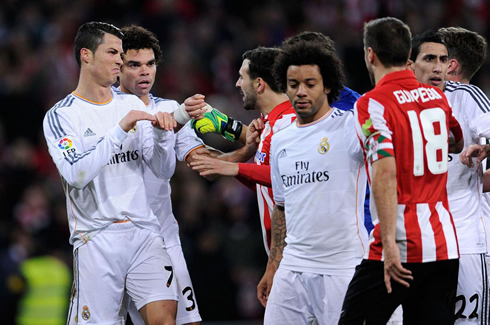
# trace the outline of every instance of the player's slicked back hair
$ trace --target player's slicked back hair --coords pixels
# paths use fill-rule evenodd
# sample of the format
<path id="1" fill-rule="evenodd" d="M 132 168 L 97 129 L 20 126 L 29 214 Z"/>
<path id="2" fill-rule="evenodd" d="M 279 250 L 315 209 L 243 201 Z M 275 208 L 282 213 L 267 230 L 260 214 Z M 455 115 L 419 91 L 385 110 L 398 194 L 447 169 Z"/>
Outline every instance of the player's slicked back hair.
<path id="1" fill-rule="evenodd" d="M 404 66 L 408 59 L 411 47 L 411 35 L 410 28 L 400 20 L 392 17 L 386 17 L 384 18 L 376 19 L 364 24 L 363 40 L 365 49 L 371 47 L 385 68 Z"/>
<path id="2" fill-rule="evenodd" d="M 311 42 L 307 41 L 299 41 L 289 45 L 282 46 L 282 51 L 276 60 L 274 67 L 274 72 L 281 91 L 286 93 L 287 87 L 287 71 L 289 66 L 314 65 L 318 65 L 323 81 L 323 86 L 331 90 L 328 96 L 328 101 L 330 105 L 337 99 L 343 87 L 345 80 L 341 62 L 334 52 L 327 50 L 322 43 Z"/>
<path id="3" fill-rule="evenodd" d="M 249 75 L 252 80 L 260 77 L 268 84 L 272 91 L 273 91 L 279 94 L 280 90 L 273 75 L 272 68 L 275 61 L 276 57 L 280 54 L 281 50 L 277 48 L 259 47 L 254 49 L 246 51 L 242 56 L 242 60 L 249 59 Z"/>
<path id="4" fill-rule="evenodd" d="M 134 25 L 129 25 L 131 26 L 126 26 L 121 29 L 124 35 L 123 40 L 123 51 L 125 54 L 129 50 L 134 50 L 149 49 L 153 50 L 155 56 L 156 66 L 162 62 L 162 52 L 157 38 L 154 33 L 140 26 Z"/>
<path id="5" fill-rule="evenodd" d="M 304 31 L 300 33 L 287 39 L 282 42 L 282 46 L 291 45 L 297 42 L 305 41 L 310 42 L 317 42 L 322 44 L 328 51 L 335 52 L 335 43 L 330 37 L 323 34 L 324 33 L 308 31 Z"/>
<path id="6" fill-rule="evenodd" d="M 89 22 L 84 24 L 79 28 L 76 36 L 74 42 L 74 54 L 79 67 L 81 67 L 80 51 L 84 48 L 88 49 L 95 53 L 98 47 L 103 41 L 105 32 L 111 34 L 121 39 L 124 37 L 120 29 L 115 26 L 114 25 L 102 22 Z"/>
<path id="7" fill-rule="evenodd" d="M 410 57 L 410 59 L 414 62 L 415 62 L 420 52 L 421 46 L 425 43 L 435 43 L 446 45 L 444 42 L 441 34 L 435 31 L 431 30 L 427 30 L 413 37 L 412 42 L 412 51 Z"/>
<path id="8" fill-rule="evenodd" d="M 441 28 L 438 30 L 447 46 L 450 58 L 456 59 L 461 67 L 460 72 L 463 78 L 470 80 L 483 64 L 485 62 L 487 50 L 487 43 L 484 37 L 475 32 L 459 27 L 448 27 L 446 28 Z"/>

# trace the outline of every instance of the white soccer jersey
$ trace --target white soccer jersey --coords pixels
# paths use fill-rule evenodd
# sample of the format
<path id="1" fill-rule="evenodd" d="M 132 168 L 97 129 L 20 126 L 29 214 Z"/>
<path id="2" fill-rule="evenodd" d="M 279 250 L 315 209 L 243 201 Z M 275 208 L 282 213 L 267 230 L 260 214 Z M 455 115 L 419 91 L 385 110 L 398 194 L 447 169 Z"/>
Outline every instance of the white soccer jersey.
<path id="1" fill-rule="evenodd" d="M 148 198 L 152 209 L 161 224 L 161 232 L 167 247 L 181 244 L 179 237 L 179 230 L 177 222 L 172 212 L 171 198 L 170 177 L 166 179 L 160 179 L 149 169 L 145 169 L 144 179 L 148 192 Z M 202 141 L 191 128 L 189 122 L 177 132 L 174 144 L 176 154 L 179 161 L 184 161 L 189 152 L 204 145 Z M 155 97 L 150 94 L 150 100 L 147 109 L 152 115 L 159 111 L 173 113 L 178 107 L 177 101 Z"/>
<path id="2" fill-rule="evenodd" d="M 344 112 L 336 108 L 315 122 L 304 125 L 292 124 L 272 137 L 271 154 L 271 175 L 275 202 L 279 205 L 284 205 L 287 231 L 286 241 L 287 245 L 284 249 L 281 267 L 292 271 L 336 275 L 344 274 L 346 268 L 354 268 L 362 259 L 367 242 L 367 232 L 363 224 L 363 211 L 367 176 L 363 163 L 363 157 L 359 141 L 355 132 L 354 120 L 352 112 Z"/>
<path id="3" fill-rule="evenodd" d="M 161 178 L 170 178 L 175 168 L 174 133 L 165 131 L 152 127 L 149 121 L 139 121 L 135 127 L 126 134 L 118 124 L 131 110 L 145 110 L 145 106 L 136 96 L 123 94 L 112 91 L 112 98 L 106 103 L 94 103 L 72 93 L 47 112 L 43 124 L 44 131 L 50 153 L 61 175 L 65 191 L 69 223 L 71 233 L 70 240 L 75 249 L 92 238 L 103 228 L 117 221 L 130 220 L 140 227 L 159 233 L 160 225 L 149 204 L 143 176 L 146 168 L 145 163 Z"/>
<path id="4" fill-rule="evenodd" d="M 485 253 L 485 235 L 482 220 L 481 196 L 482 190 L 482 174 L 480 168 L 477 172 L 474 167 L 468 167 L 462 164 L 459 158 L 459 154 L 449 154 L 447 186 L 449 207 L 454 220 L 461 254 Z M 445 94 L 452 105 L 454 115 L 460 124 L 463 131 L 465 148 L 472 144 L 478 143 L 480 136 L 490 137 L 490 128 L 481 121 L 490 122 L 490 105 L 487 98 L 478 87 L 471 85 L 454 82 L 446 82 Z"/>

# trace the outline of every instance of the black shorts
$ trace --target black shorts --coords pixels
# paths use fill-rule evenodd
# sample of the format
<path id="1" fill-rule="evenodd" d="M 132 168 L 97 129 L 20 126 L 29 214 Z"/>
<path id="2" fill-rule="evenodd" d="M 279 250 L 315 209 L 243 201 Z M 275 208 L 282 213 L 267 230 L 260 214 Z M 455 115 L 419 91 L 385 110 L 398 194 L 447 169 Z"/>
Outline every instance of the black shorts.
<path id="1" fill-rule="evenodd" d="M 404 267 L 412 271 L 413 280 L 409 282 L 411 287 L 407 288 L 392 280 L 392 293 L 388 295 L 384 281 L 384 263 L 380 261 L 363 260 L 357 268 L 353 278 L 350 283 L 343 303 L 341 316 L 339 324 L 360 325 L 386 324 L 396 308 L 401 304 L 403 309 L 403 324 L 421 325 L 426 324 L 435 325 L 439 324 L 445 325 L 454 323 L 455 302 L 458 278 L 459 259 L 424 263 L 401 263 Z"/>

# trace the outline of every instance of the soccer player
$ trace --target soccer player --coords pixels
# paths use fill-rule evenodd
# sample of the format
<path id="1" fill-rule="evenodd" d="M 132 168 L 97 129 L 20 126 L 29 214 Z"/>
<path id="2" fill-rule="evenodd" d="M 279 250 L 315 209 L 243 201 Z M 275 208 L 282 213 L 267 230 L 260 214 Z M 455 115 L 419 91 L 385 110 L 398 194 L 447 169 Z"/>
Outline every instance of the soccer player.
<path id="1" fill-rule="evenodd" d="M 482 221 L 482 205 L 481 201 L 482 181 L 478 171 L 462 164 L 457 154 L 450 154 L 448 158 L 448 175 L 447 188 L 450 211 L 453 217 L 458 239 L 460 258 L 455 316 L 457 323 L 472 323 L 476 321 L 480 323 L 487 321 L 487 273 L 484 255 L 486 251 L 484 227 Z M 452 81 L 444 82 L 447 77 L 460 74 L 459 64 L 453 60 L 450 65 L 448 51 L 440 33 L 428 31 L 414 37 L 412 41 L 412 52 L 408 67 L 413 70 L 419 82 L 433 85 L 443 90 L 463 131 L 465 147 L 478 142 L 480 137 L 485 136 L 480 127 L 479 121 L 486 115 L 488 120 L 488 107 L 483 106 L 482 93 L 474 87 Z M 451 70 L 447 69 L 451 64 Z M 457 67 L 457 73 L 453 68 Z"/>
<path id="2" fill-rule="evenodd" d="M 255 156 L 255 164 L 245 163 L 234 163 L 206 157 L 196 157 L 196 161 L 191 163 L 193 169 L 201 171 L 201 175 L 205 176 L 215 174 L 230 176 L 236 176 L 251 188 L 256 187 L 262 228 L 264 236 L 264 245 L 268 254 L 270 245 L 270 214 L 274 204 L 272 198 L 272 190 L 270 186 L 270 169 L 269 165 L 270 147 L 270 140 L 272 135 L 290 124 L 296 119 L 294 110 L 285 94 L 279 90 L 271 71 L 275 59 L 280 52 L 277 48 L 258 47 L 243 54 L 243 60 L 236 86 L 243 96 L 244 108 L 248 110 L 258 110 L 261 114 L 261 119 L 255 120 L 251 125 L 249 132 L 258 135 L 260 129 L 260 139 Z M 252 157 L 244 157 L 246 161 Z"/>
<path id="3" fill-rule="evenodd" d="M 156 70 L 162 58 L 162 52 L 157 38 L 153 33 L 139 26 L 131 25 L 121 29 L 123 35 L 123 62 L 119 79 L 122 92 L 136 95 L 146 106 L 148 112 L 153 114 L 159 111 L 173 113 L 179 106 L 177 102 L 153 96 L 150 92 L 155 80 Z M 174 278 L 177 284 L 179 299 L 176 321 L 176 325 L 185 324 L 198 324 L 201 320 L 195 294 L 182 250 L 179 234 L 179 227 L 172 211 L 169 179 L 159 179 L 149 168 L 145 168 L 144 176 L 147 193 L 151 208 L 161 225 L 161 234 L 164 239 L 167 251 L 173 266 Z M 195 149 L 203 147 L 203 144 L 187 122 L 177 133 L 173 144 L 178 159 L 182 161 L 194 154 Z M 129 312 L 134 325 L 144 325 L 144 321 L 136 309 L 135 304 L 131 301 Z"/>
<path id="4" fill-rule="evenodd" d="M 403 308 L 403 324 L 449 324 L 453 322 L 459 260 L 458 245 L 454 226 L 448 205 L 446 188 L 447 174 L 447 153 L 460 151 L 463 145 L 462 132 L 442 91 L 435 87 L 419 83 L 411 70 L 405 69 L 411 48 L 411 34 L 408 26 L 396 18 L 387 17 L 371 21 L 364 26 L 364 48 L 366 65 L 375 88 L 357 100 L 355 111 L 357 133 L 364 147 L 371 188 L 371 212 L 375 226 L 365 258 L 358 267 L 345 296 L 339 324 L 384 324 L 395 309 L 401 304 Z M 454 143 L 448 144 L 450 130 L 454 135 Z"/>
<path id="5" fill-rule="evenodd" d="M 252 134 L 260 135 L 260 142 L 255 154 L 255 165 L 236 161 L 228 156 L 215 159 L 204 157 L 197 162 L 191 164 L 195 170 L 202 170 L 201 175 L 206 176 L 214 175 L 235 176 L 251 188 L 256 187 L 257 192 L 266 252 L 269 253 L 270 245 L 270 217 L 274 204 L 272 196 L 272 190 L 269 161 L 270 151 L 270 140 L 273 134 L 285 127 L 295 120 L 295 110 L 290 106 L 284 119 L 280 118 L 279 123 L 275 122 L 280 116 L 275 115 L 280 111 L 273 109 L 272 104 L 276 105 L 283 104 L 287 96 L 277 92 L 277 86 L 271 74 L 270 69 L 274 60 L 273 56 L 266 61 L 260 62 L 258 54 L 252 55 L 253 51 L 248 51 L 243 56 L 244 60 L 239 72 L 240 77 L 236 85 L 244 95 L 244 109 L 254 109 L 261 112 L 261 119 L 254 120 L 251 124 L 252 128 L 250 131 L 244 124 L 241 128 L 242 139 L 247 138 L 242 134 L 249 131 L 249 140 Z M 334 52 L 334 42 L 323 34 L 315 32 L 303 32 L 286 40 L 284 44 L 294 43 L 298 41 L 305 41 L 319 43 L 329 51 Z M 342 87 L 339 99 L 333 105 L 338 106 L 343 110 L 352 109 L 353 105 L 359 94 L 346 87 Z M 205 104 L 203 95 L 196 95 L 186 100 L 188 110 L 202 108 Z M 271 91 L 259 91 L 254 87 L 250 87 L 249 83 L 259 77 L 264 80 Z M 209 113 L 205 113 L 197 125 L 212 124 Z M 253 57 L 257 62 L 249 70 L 248 63 Z M 236 155 L 246 162 L 251 156 L 243 155 Z M 279 100 L 271 102 L 270 95 L 279 96 Z M 279 53 L 277 49 L 271 49 L 272 53 Z M 198 125 L 195 130 L 202 132 Z M 252 139 L 248 143 L 250 149 Z M 247 151 L 240 148 L 242 153 Z"/>
<path id="6" fill-rule="evenodd" d="M 160 225 L 149 204 L 143 175 L 147 166 L 160 178 L 168 179 L 173 172 L 175 165 L 173 138 L 174 119 L 167 113 L 158 112 L 154 116 L 145 111 L 145 106 L 136 96 L 116 93 L 111 87 L 118 77 L 122 63 L 122 35 L 119 29 L 112 25 L 99 22 L 88 22 L 79 28 L 74 44 L 74 54 L 81 71 L 77 89 L 47 112 L 43 124 L 44 132 L 50 153 L 61 175 L 65 191 L 71 237 L 70 242 L 74 247 L 74 285 L 68 317 L 68 324 L 84 323 L 103 324 L 114 324 L 124 322 L 127 312 L 124 298 L 127 293 L 135 303 L 147 324 L 174 324 L 177 307 L 177 287 L 173 278 L 173 270 L 160 233 Z"/>
<path id="7" fill-rule="evenodd" d="M 330 105 L 337 99 L 343 86 L 342 64 L 333 51 L 328 50 L 320 43 L 302 41 L 283 46 L 282 54 L 277 59 L 277 78 L 293 105 L 297 116 L 297 121 L 272 137 L 270 162 L 275 205 L 272 215 L 272 242 L 266 276 L 273 276 L 273 284 L 269 295 L 265 297 L 267 301 L 264 324 L 307 324 L 314 319 L 319 324 L 337 324 L 343 302 L 338 298 L 344 296 L 355 269 L 362 259 L 367 241 L 367 232 L 363 225 L 363 206 L 366 184 L 366 171 L 363 165 L 363 155 L 355 130 L 353 112 L 340 110 Z"/>
<path id="8" fill-rule="evenodd" d="M 488 194 L 480 195 L 482 187 L 482 181 L 479 171 L 463 165 L 457 156 L 450 155 L 448 178 L 448 195 L 451 212 L 454 218 L 457 232 L 461 255 L 456 310 L 457 323 L 477 322 L 483 324 L 488 324 L 488 266 L 490 262 L 488 255 L 486 266 L 482 265 L 483 253 L 488 252 L 490 247 L 489 239 L 482 238 L 483 227 L 480 223 L 483 219 L 486 230 L 490 229 L 489 215 L 485 210 L 488 206 L 487 202 Z M 486 95 L 476 86 L 469 84 L 471 79 L 483 64 L 486 58 L 487 42 L 480 34 L 458 27 L 449 27 L 438 29 L 447 47 L 449 54 L 449 66 L 446 74 L 445 93 L 449 101 L 452 105 L 454 114 L 460 123 L 464 133 L 465 147 L 478 142 L 479 138 L 490 138 L 490 102 Z"/>

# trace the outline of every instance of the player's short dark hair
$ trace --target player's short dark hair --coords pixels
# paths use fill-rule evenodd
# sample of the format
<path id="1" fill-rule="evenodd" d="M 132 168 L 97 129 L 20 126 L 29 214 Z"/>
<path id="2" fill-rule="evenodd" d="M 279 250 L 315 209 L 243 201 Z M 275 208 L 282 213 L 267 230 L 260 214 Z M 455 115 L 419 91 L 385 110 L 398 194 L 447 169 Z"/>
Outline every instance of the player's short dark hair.
<path id="1" fill-rule="evenodd" d="M 254 49 L 246 51 L 242 56 L 242 60 L 249 59 L 249 75 L 252 80 L 260 77 L 268 84 L 272 91 L 279 93 L 280 91 L 273 74 L 272 69 L 274 63 L 276 58 L 281 51 L 279 48 L 263 47 L 259 47 Z"/>
<path id="2" fill-rule="evenodd" d="M 446 46 L 445 42 L 443 40 L 442 36 L 443 35 L 438 32 L 431 30 L 427 30 L 413 37 L 412 42 L 412 51 L 410 57 L 410 59 L 414 62 L 415 62 L 420 52 L 421 46 L 425 43 L 435 43 L 442 44 Z"/>
<path id="3" fill-rule="evenodd" d="M 74 53 L 78 66 L 81 67 L 81 63 L 80 54 L 81 49 L 86 48 L 90 50 L 95 53 L 98 47 L 103 41 L 105 32 L 111 34 L 121 39 L 124 37 L 120 29 L 114 25 L 102 22 L 88 22 L 79 27 L 77 34 L 74 41 Z"/>
<path id="4" fill-rule="evenodd" d="M 335 52 L 335 43 L 330 37 L 323 34 L 324 33 L 309 31 L 303 31 L 296 35 L 288 38 L 282 42 L 282 46 L 291 45 L 297 42 L 305 41 L 312 42 L 317 42 L 322 44 L 328 51 Z"/>
<path id="5" fill-rule="evenodd" d="M 391 17 L 386 17 L 373 20 L 364 24 L 363 39 L 365 49 L 371 47 L 384 67 L 388 68 L 396 66 L 396 67 L 406 65 L 409 55 L 411 47 L 411 35 L 410 28 L 405 23 L 398 19 Z"/>
<path id="6" fill-rule="evenodd" d="M 461 67 L 460 72 L 464 78 L 470 80 L 483 64 L 485 62 L 487 50 L 487 43 L 485 38 L 477 33 L 460 27 L 448 27 L 444 28 L 441 28 L 437 31 L 441 34 L 449 53 L 449 58 L 456 59 Z"/>
<path id="7" fill-rule="evenodd" d="M 318 43 L 305 41 L 299 42 L 299 41 L 289 45 L 282 46 L 282 51 L 277 58 L 274 67 L 274 72 L 281 91 L 286 93 L 287 85 L 287 71 L 290 65 L 298 66 L 305 65 L 318 65 L 323 81 L 324 88 L 329 88 L 328 101 L 330 105 L 337 99 L 344 86 L 345 79 L 342 67 L 342 63 L 335 53 L 326 49 L 322 43 Z"/>
<path id="8" fill-rule="evenodd" d="M 123 41 L 123 51 L 125 54 L 129 50 L 136 50 L 149 49 L 153 50 L 155 56 L 155 60 L 157 65 L 162 62 L 162 52 L 157 38 L 154 33 L 140 26 L 134 25 L 126 26 L 121 29 L 121 30 L 124 35 L 122 39 Z"/>

